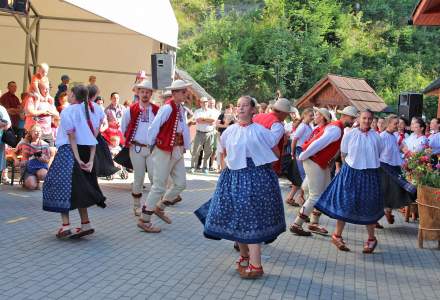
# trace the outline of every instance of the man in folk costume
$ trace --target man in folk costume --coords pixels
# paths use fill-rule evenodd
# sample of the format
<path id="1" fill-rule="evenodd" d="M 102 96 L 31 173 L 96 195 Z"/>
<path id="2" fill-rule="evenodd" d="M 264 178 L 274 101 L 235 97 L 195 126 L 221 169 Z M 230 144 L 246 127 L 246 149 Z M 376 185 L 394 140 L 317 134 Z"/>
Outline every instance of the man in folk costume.
<path id="1" fill-rule="evenodd" d="M 140 216 L 141 210 L 140 200 L 141 200 L 146 168 L 148 171 L 148 176 L 151 184 L 153 179 L 153 163 L 150 148 L 147 143 L 147 138 L 149 134 L 149 128 L 153 121 L 159 109 L 158 106 L 150 102 L 153 91 L 152 82 L 145 80 L 135 85 L 139 101 L 130 106 L 124 113 L 121 124 L 121 130 L 124 134 L 125 138 L 125 146 L 129 148 L 130 159 L 132 163 L 134 171 L 134 181 L 132 187 L 132 194 L 134 206 L 133 209 L 135 216 Z"/>
<path id="2" fill-rule="evenodd" d="M 279 160 L 274 163 L 273 166 L 274 171 L 279 175 L 281 174 L 281 162 L 282 154 L 284 146 L 287 141 L 287 136 L 285 139 L 284 131 L 285 133 L 283 121 L 290 115 L 288 114 L 295 112 L 295 108 L 291 104 L 289 100 L 284 98 L 280 98 L 272 105 L 272 112 L 268 113 L 264 113 L 258 114 L 253 117 L 253 122 L 261 125 L 270 130 L 278 142 L 275 152 L 279 159 Z"/>
<path id="3" fill-rule="evenodd" d="M 190 148 L 190 136 L 187 124 L 185 111 L 183 105 L 187 97 L 187 88 L 192 85 L 182 80 L 176 80 L 167 89 L 172 91 L 172 97 L 166 100 L 163 106 L 161 107 L 149 129 L 148 143 L 153 150 L 152 155 L 154 173 L 153 174 L 153 184 L 145 204 L 142 208 L 142 214 L 137 226 L 144 231 L 151 233 L 157 233 L 162 230 L 158 227 L 153 226 L 151 219 L 153 213 L 168 224 L 172 223 L 171 219 L 164 213 L 165 203 L 174 201 L 186 187 L 186 174 L 184 162 L 184 152 Z M 171 178 L 172 183 L 171 187 L 167 189 L 168 178 Z"/>
<path id="4" fill-rule="evenodd" d="M 328 121 L 327 125 L 320 130 L 310 139 L 303 144 L 303 151 L 300 155 L 299 158 L 303 163 L 307 179 L 308 194 L 308 198 L 301 208 L 294 222 L 290 227 L 290 231 L 300 236 L 310 236 L 312 232 L 325 235 L 329 233 L 323 226 L 319 225 L 320 212 L 314 211 L 314 207 L 319 198 L 331 181 L 331 170 L 330 163 L 340 149 L 340 145 L 344 131 L 344 127 L 351 127 L 358 113 L 356 108 L 349 106 L 337 112 L 341 114 L 340 120 L 331 122 L 332 118 L 330 112 L 324 108 L 314 108 L 317 112 L 317 120 L 321 116 Z M 311 223 L 308 227 L 310 231 L 306 231 L 301 227 L 305 221 L 313 211 Z"/>

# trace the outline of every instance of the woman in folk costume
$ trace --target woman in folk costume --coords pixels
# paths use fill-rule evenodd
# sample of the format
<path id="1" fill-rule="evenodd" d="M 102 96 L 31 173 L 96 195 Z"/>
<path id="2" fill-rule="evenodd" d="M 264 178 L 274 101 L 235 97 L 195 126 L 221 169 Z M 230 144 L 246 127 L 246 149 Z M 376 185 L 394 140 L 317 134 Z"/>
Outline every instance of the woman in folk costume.
<path id="1" fill-rule="evenodd" d="M 242 278 L 258 278 L 264 274 L 261 264 L 261 247 L 260 243 L 275 240 L 279 234 L 285 231 L 286 227 L 282 199 L 277 176 L 273 170 L 271 164 L 278 159 L 272 149 L 277 146 L 278 141 L 270 131 L 262 126 L 252 122 L 252 117 L 256 112 L 256 101 L 247 95 L 238 99 L 238 113 L 239 123 L 229 126 L 222 135 L 221 142 L 223 151 L 222 155 L 226 157 L 227 168 L 222 172 L 210 204 L 204 229 L 205 235 L 219 239 L 226 239 L 239 242 L 240 256 L 237 262 L 237 268 Z"/>
<path id="2" fill-rule="evenodd" d="M 108 128 L 108 122 L 105 114 L 103 109 L 94 101 L 98 95 L 99 90 L 96 85 L 87 85 L 88 91 L 88 105 L 90 117 L 93 127 L 93 131 L 94 135 L 97 140 L 96 150 L 94 163 L 94 167 L 97 177 L 107 177 L 113 175 L 120 170 L 114 166 L 113 160 L 107 143 L 100 133 Z"/>
<path id="3" fill-rule="evenodd" d="M 380 163 L 379 157 L 382 150 L 382 143 L 379 135 L 371 126 L 373 119 L 373 113 L 370 111 L 362 111 L 359 117 L 360 127 L 353 129 L 343 136 L 341 144 L 341 153 L 345 163 L 339 172 L 321 196 L 315 206 L 315 208 L 332 218 L 337 219 L 336 228 L 332 236 L 332 242 L 340 251 L 350 251 L 342 238 L 342 233 L 346 222 L 367 225 L 368 239 L 365 243 L 363 253 L 372 253 L 376 247 L 378 242 L 375 236 L 375 224 L 384 214 L 384 207 L 382 194 L 381 190 Z"/>
<path id="4" fill-rule="evenodd" d="M 88 105 L 88 89 L 83 85 L 78 85 L 72 89 L 72 104 L 61 112 L 61 120 L 56 143 L 58 151 L 45 179 L 43 187 L 43 210 L 61 213 L 62 225 L 56 234 L 57 238 L 77 238 L 94 233 L 89 220 L 87 208 L 93 205 L 97 205 L 103 208 L 105 207 L 105 198 L 99 186 L 93 165 L 97 141 L 94 134 L 94 129 Z M 69 210 L 78 209 L 81 220 L 81 228 L 70 229 Z"/>
<path id="5" fill-rule="evenodd" d="M 423 151 L 427 147 L 429 142 L 427 137 L 425 136 L 426 124 L 421 118 L 413 118 L 411 125 L 411 131 L 413 132 L 408 138 L 404 139 L 403 144 L 403 151 L 407 156 L 411 153 L 415 153 Z"/>
<path id="6" fill-rule="evenodd" d="M 382 142 L 383 148 L 380 155 L 381 173 L 381 185 L 384 198 L 385 215 L 389 224 L 394 224 L 394 217 L 392 213 L 392 209 L 397 209 L 408 205 L 414 201 L 416 196 L 416 188 L 404 179 L 401 167 L 403 163 L 401 155 L 400 148 L 398 144 L 398 140 L 394 134 L 397 131 L 399 120 L 396 115 L 390 115 L 385 120 L 386 130 L 380 133 L 380 137 Z"/>
<path id="7" fill-rule="evenodd" d="M 431 151 L 431 161 L 434 167 L 438 164 L 440 155 L 440 119 L 438 118 L 433 118 L 430 123 L 430 133 L 431 133 L 428 138 L 430 151 Z"/>

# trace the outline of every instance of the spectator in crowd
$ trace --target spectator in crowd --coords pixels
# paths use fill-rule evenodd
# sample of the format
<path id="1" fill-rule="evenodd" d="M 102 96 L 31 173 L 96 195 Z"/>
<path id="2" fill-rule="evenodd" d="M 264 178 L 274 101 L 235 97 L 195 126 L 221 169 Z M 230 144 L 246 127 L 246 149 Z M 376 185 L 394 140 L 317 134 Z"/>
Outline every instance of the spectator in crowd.
<path id="1" fill-rule="evenodd" d="M 70 80 L 70 79 L 68 75 L 63 75 L 61 78 L 61 82 L 58 86 L 58 90 L 55 96 L 55 105 L 57 108 L 61 105 L 60 104 L 59 100 L 62 93 L 67 94 L 68 85 Z"/>
<path id="2" fill-rule="evenodd" d="M 34 124 L 27 133 L 26 136 L 17 146 L 15 154 L 15 163 L 20 165 L 21 175 L 21 179 L 25 188 L 32 190 L 38 189 L 39 181 L 43 181 L 46 176 L 48 168 L 48 164 L 51 158 L 50 145 L 41 139 L 42 133 L 42 129 L 38 124 Z M 19 161 L 18 159 L 18 155 L 22 155 Z"/>
<path id="3" fill-rule="evenodd" d="M 124 111 L 125 111 L 125 107 L 119 103 L 120 99 L 120 95 L 116 92 L 112 92 L 110 97 L 111 103 L 105 109 L 105 113 L 107 117 L 109 124 L 115 121 L 119 128 L 120 127 Z"/>
<path id="4" fill-rule="evenodd" d="M 123 104 L 124 108 L 127 109 L 130 107 L 131 103 L 131 101 L 129 100 L 125 100 Z"/>
<path id="5" fill-rule="evenodd" d="M 38 97 L 34 94 L 29 94 L 26 101 L 24 109 L 26 117 L 25 122 L 25 129 L 29 131 L 31 127 L 35 124 L 39 124 L 41 128 L 42 132 L 41 139 L 47 142 L 51 146 L 49 147 L 54 147 L 54 139 L 51 125 L 53 120 L 54 119 L 59 118 L 59 114 L 53 103 L 53 99 L 49 96 L 48 91 L 48 87 L 44 83 L 40 82 L 39 87 L 39 91 L 40 97 Z"/>
<path id="6" fill-rule="evenodd" d="M 211 155 L 209 159 L 209 171 L 215 171 L 215 168 L 214 170 L 213 165 L 215 160 L 218 142 L 218 133 L 219 132 L 215 131 L 215 136 L 212 151 Z M 221 113 L 221 108 L 219 111 L 217 108 L 216 100 L 212 98 L 210 98 L 208 102 L 208 108 L 215 112 L 215 114 L 214 116 L 216 121 L 217 121 L 219 116 Z M 218 169 L 220 168 L 220 165 L 217 165 Z"/>
<path id="7" fill-rule="evenodd" d="M 103 98 L 101 96 L 97 96 L 95 99 L 95 103 L 99 105 L 104 111 L 105 109 L 104 105 L 104 101 Z"/>
<path id="8" fill-rule="evenodd" d="M 262 103 L 259 104 L 258 114 L 259 113 L 267 113 L 268 106 L 267 103 L 262 102 Z"/>
<path id="9" fill-rule="evenodd" d="M 96 85 L 96 81 L 97 79 L 95 75 L 90 75 L 89 78 L 89 85 Z"/>
<path id="10" fill-rule="evenodd" d="M 1 105 L 0 106 L 0 161 L 1 181 L 4 183 L 9 183 L 9 179 L 7 176 L 6 162 L 5 155 L 5 145 L 2 141 L 1 138 L 3 134 L 4 131 L 11 127 L 11 121 L 8 113 L 6 109 L 6 108 Z"/>
<path id="11" fill-rule="evenodd" d="M 377 133 L 378 129 L 378 117 L 374 116 L 373 119 L 373 120 L 371 124 L 371 129 L 375 130 Z"/>
<path id="12" fill-rule="evenodd" d="M 221 168 L 221 159 L 222 147 L 220 142 L 220 138 L 222 134 L 228 127 L 236 122 L 236 119 L 233 113 L 233 104 L 229 104 L 225 111 L 220 114 L 217 121 L 216 125 L 218 133 L 217 142 L 217 147 L 216 156 L 217 164 L 219 167 L 220 170 Z"/>
<path id="13" fill-rule="evenodd" d="M 68 96 L 66 92 L 61 92 L 58 98 L 58 103 L 57 110 L 60 114 L 62 111 L 62 110 L 66 108 L 69 104 L 68 100 Z"/>
<path id="14" fill-rule="evenodd" d="M 14 130 L 15 135 L 19 136 L 19 124 L 20 120 L 21 104 L 19 98 L 15 94 L 17 90 L 17 85 L 14 81 L 10 81 L 7 85 L 7 92 L 3 94 L 0 98 L 0 104 L 6 109 L 11 120 L 12 125 L 12 129 Z"/>
<path id="15" fill-rule="evenodd" d="M 214 145 L 215 137 L 215 123 L 218 118 L 217 111 L 208 108 L 208 100 L 205 96 L 200 99 L 200 103 L 201 109 L 196 110 L 193 117 L 196 123 L 196 135 L 193 142 L 192 153 L 191 169 L 191 173 L 194 173 L 197 163 L 199 159 L 200 152 L 203 148 L 204 153 L 203 158 L 203 170 L 205 174 L 209 174 L 208 165 L 208 161 L 212 153 Z"/>
<path id="16" fill-rule="evenodd" d="M 48 90 L 50 86 L 48 76 L 49 67 L 47 63 L 43 63 L 39 65 L 38 64 L 36 73 L 32 76 L 31 83 L 29 87 L 28 92 L 34 94 L 35 99 L 36 98 L 44 98 L 44 96 L 42 96 L 40 92 L 39 85 L 42 84 L 47 87 Z"/>
<path id="17" fill-rule="evenodd" d="M 438 118 L 433 118 L 430 123 L 431 134 L 430 135 L 428 139 L 429 139 L 429 145 L 432 156 L 432 161 L 433 165 L 437 165 L 439 161 L 440 153 L 440 119 Z"/>

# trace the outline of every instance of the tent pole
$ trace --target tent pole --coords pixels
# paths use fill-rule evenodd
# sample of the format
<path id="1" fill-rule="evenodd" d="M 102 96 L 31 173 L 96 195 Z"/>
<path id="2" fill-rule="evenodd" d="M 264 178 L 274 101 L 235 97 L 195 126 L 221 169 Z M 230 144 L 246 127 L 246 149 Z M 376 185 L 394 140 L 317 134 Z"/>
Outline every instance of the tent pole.
<path id="1" fill-rule="evenodd" d="M 26 36 L 25 55 L 24 71 L 23 78 L 23 93 L 27 88 L 28 82 L 30 81 L 29 70 L 29 60 L 30 42 L 31 42 L 29 29 L 30 23 L 29 15 L 26 15 Z"/>
<path id="2" fill-rule="evenodd" d="M 35 46 L 35 56 L 36 62 L 35 62 L 33 67 L 34 71 L 35 74 L 36 70 L 36 64 L 38 64 L 39 54 L 39 48 L 40 38 L 39 40 L 40 34 L 40 17 L 38 17 L 38 20 L 36 26 L 36 35 L 35 40 L 36 38 L 37 44 Z"/>

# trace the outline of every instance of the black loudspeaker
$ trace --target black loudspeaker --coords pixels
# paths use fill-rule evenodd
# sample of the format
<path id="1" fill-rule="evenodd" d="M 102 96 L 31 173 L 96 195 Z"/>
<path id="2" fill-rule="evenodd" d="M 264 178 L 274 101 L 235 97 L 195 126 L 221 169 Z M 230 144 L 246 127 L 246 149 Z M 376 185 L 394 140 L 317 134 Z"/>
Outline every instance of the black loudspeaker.
<path id="1" fill-rule="evenodd" d="M 170 86 L 173 80 L 173 73 L 172 75 L 173 67 L 173 56 L 170 54 L 157 53 L 159 54 L 151 54 L 152 78 L 152 84 L 154 89 L 163 89 L 166 87 Z"/>
<path id="2" fill-rule="evenodd" d="M 399 95 L 398 108 L 398 113 L 399 117 L 404 117 L 409 123 L 413 117 L 422 117 L 423 107 L 423 94 L 417 93 L 406 92 Z"/>

